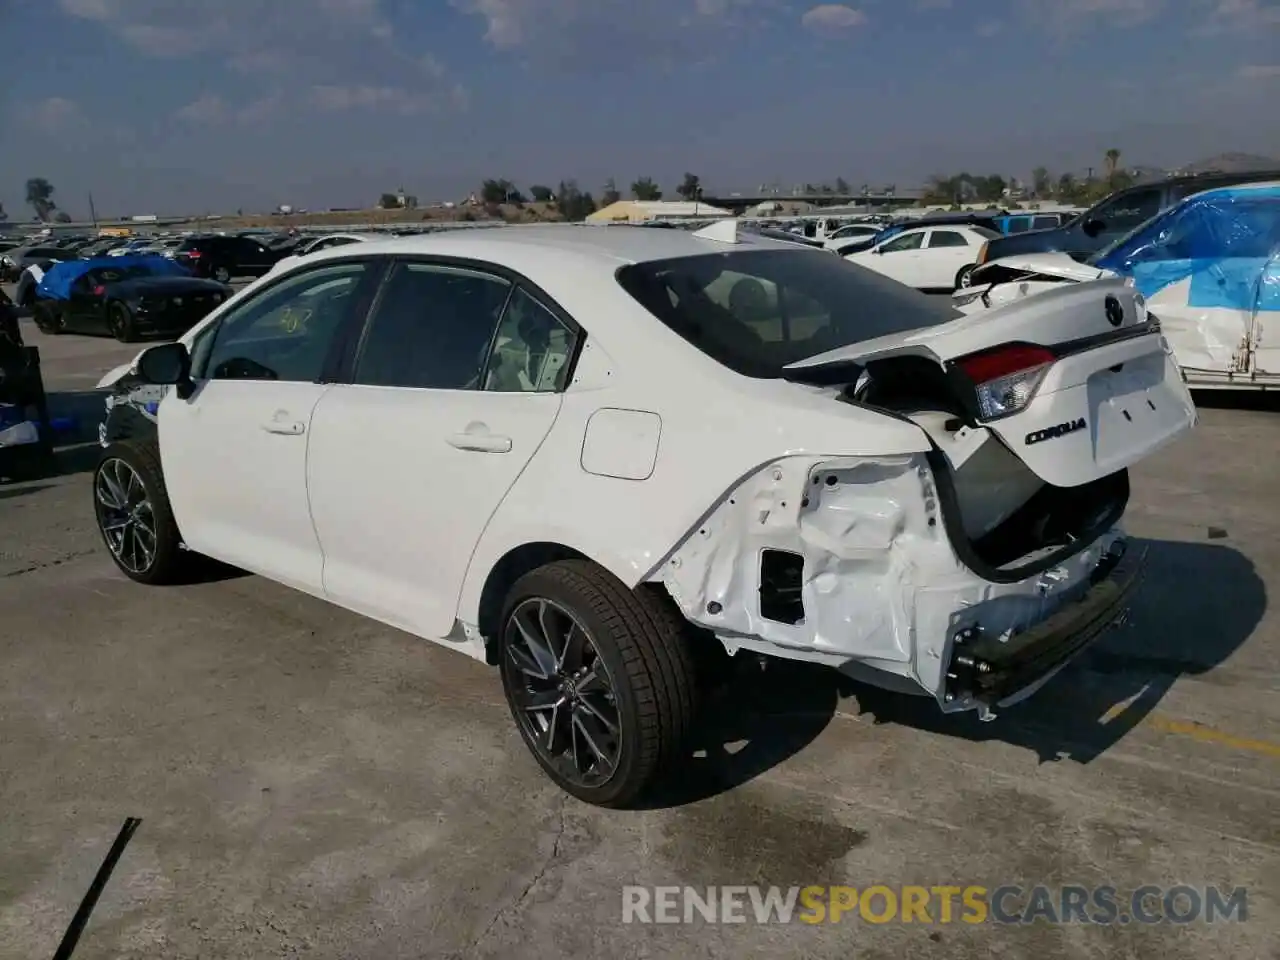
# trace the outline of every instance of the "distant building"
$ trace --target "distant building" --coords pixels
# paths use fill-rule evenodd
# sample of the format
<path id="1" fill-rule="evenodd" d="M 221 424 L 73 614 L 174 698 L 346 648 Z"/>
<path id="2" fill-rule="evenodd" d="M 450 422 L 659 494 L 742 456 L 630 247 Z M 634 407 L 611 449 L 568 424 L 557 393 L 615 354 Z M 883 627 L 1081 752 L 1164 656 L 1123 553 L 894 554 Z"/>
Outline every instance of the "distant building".
<path id="1" fill-rule="evenodd" d="M 705 203 L 693 201 L 653 201 L 619 200 L 587 216 L 586 221 L 590 223 L 640 223 L 665 220 L 731 216 L 730 211 Z"/>

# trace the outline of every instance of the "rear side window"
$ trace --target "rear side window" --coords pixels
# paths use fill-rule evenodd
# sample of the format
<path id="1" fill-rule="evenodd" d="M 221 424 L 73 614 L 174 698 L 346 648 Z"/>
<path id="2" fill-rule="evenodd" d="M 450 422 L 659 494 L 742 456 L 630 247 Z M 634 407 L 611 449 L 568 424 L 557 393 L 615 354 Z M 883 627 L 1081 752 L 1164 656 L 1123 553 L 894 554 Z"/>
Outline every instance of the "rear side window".
<path id="1" fill-rule="evenodd" d="M 951 306 L 845 260 L 815 251 L 798 250 L 758 250 L 693 256 L 637 263 L 622 268 L 617 275 L 621 286 L 659 320 L 700 351 L 740 374 L 758 378 L 779 378 L 787 364 L 840 347 L 878 337 L 936 325 L 961 316 Z"/>
<path id="2" fill-rule="evenodd" d="M 969 244 L 967 239 L 963 234 L 956 231 L 935 230 L 930 233 L 928 248 L 959 247 L 967 247 Z"/>
<path id="3" fill-rule="evenodd" d="M 1034 218 L 1032 224 L 1032 228 L 1037 230 L 1057 227 L 1061 220 L 1056 216 L 1039 216 Z"/>
<path id="4" fill-rule="evenodd" d="M 462 390 L 480 387 L 494 332 L 511 288 L 509 282 L 489 274 L 435 264 L 399 263 L 389 279 L 371 319 L 357 360 L 353 382 L 369 386 Z"/>

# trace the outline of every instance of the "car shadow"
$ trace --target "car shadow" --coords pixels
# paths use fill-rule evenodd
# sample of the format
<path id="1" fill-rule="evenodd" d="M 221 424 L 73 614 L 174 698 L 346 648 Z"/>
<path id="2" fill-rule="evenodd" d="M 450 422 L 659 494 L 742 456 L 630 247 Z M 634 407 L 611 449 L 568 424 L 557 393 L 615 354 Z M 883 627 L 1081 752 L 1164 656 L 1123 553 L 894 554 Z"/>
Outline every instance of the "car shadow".
<path id="1" fill-rule="evenodd" d="M 50 484 L 32 484 L 17 482 L 5 483 L 0 481 L 0 501 L 17 498 L 23 496 L 37 493 L 51 488 Z"/>
<path id="2" fill-rule="evenodd" d="M 1280 390 L 1214 390 L 1192 390 L 1193 398 L 1197 408 L 1208 409 L 1241 410 L 1265 412 L 1280 412 Z"/>
<path id="3" fill-rule="evenodd" d="M 872 716 L 874 725 L 893 724 L 978 743 L 996 741 L 1032 750 L 1040 762 L 1070 760 L 1087 765 L 1147 718 L 1179 677 L 1205 675 L 1228 659 L 1251 636 L 1267 610 L 1265 585 L 1247 556 L 1225 545 L 1135 539 L 1134 547 L 1149 547 L 1146 579 L 1133 602 L 1128 625 L 1109 632 L 1028 700 L 999 712 L 994 722 L 981 722 L 975 713 L 944 715 L 932 698 L 891 692 L 850 679 L 834 670 L 783 660 L 746 661 L 735 668 L 733 679 L 704 706 L 687 761 L 674 779 L 651 795 L 646 807 L 674 807 L 703 800 L 746 783 L 798 753 L 820 735 L 835 715 Z"/>
<path id="4" fill-rule="evenodd" d="M 999 741 L 1034 751 L 1041 762 L 1069 759 L 1083 764 L 1093 761 L 1146 719 L 1179 677 L 1205 675 L 1227 660 L 1253 633 L 1267 609 L 1266 586 L 1247 556 L 1226 545 L 1134 539 L 1134 547 L 1149 547 L 1145 580 L 1131 605 L 1131 616 L 1126 626 L 1111 630 L 1028 700 L 999 712 L 994 722 L 981 722 L 975 714 L 943 715 L 931 699 L 899 697 L 846 680 L 840 692 L 854 701 L 848 711 L 873 715 L 876 724 L 894 723 L 975 742 Z"/>

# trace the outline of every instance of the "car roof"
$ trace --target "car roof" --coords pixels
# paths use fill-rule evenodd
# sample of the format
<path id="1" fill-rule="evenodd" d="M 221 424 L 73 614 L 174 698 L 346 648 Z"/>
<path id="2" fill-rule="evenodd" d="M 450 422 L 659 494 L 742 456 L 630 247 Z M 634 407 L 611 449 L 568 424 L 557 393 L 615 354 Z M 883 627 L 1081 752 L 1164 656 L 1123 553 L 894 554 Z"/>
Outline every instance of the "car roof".
<path id="1" fill-rule="evenodd" d="M 564 258 L 596 262 L 610 270 L 626 264 L 751 249 L 795 250 L 801 244 L 764 237 L 739 225 L 736 245 L 712 239 L 684 230 L 656 230 L 622 226 L 607 229 L 598 225 L 561 224 L 557 225 L 516 225 L 490 229 L 462 228 L 420 235 L 368 241 L 354 248 L 350 245 L 321 250 L 305 259 L 308 264 L 324 259 L 371 255 L 439 255 L 501 260 L 503 256 L 536 250 L 559 253 Z"/>
<path id="2" fill-rule="evenodd" d="M 1259 191 L 1271 191 L 1280 192 L 1280 179 L 1272 180 L 1253 181 L 1229 185 L 1221 185 L 1188 195 L 1182 202 L 1198 198 L 1206 198 L 1218 194 Z"/>

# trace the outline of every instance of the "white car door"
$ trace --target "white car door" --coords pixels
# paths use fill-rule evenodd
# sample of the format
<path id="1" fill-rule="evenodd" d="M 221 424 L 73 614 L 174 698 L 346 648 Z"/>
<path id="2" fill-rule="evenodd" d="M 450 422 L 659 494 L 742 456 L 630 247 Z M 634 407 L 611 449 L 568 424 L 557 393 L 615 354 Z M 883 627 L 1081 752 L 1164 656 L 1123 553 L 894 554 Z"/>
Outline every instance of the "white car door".
<path id="1" fill-rule="evenodd" d="M 982 241 L 965 229 L 940 227 L 930 230 L 920 262 L 920 271 L 913 286 L 923 289 L 945 289 L 949 291 L 956 289 L 958 276 L 963 267 L 976 262 L 978 251 Z"/>
<path id="2" fill-rule="evenodd" d="M 575 337 L 567 324 L 523 290 L 494 273 L 416 260 L 402 260 L 393 267 L 370 319 L 348 383 L 335 385 L 322 397 L 314 415 L 307 473 L 311 510 L 325 558 L 323 580 L 326 595 L 335 602 L 423 637 L 443 639 L 454 629 L 457 604 L 471 556 L 492 515 L 548 433 L 557 416 Z"/>
<path id="3" fill-rule="evenodd" d="M 184 541 L 191 549 L 315 594 L 322 592 L 322 560 L 307 500 L 306 475 L 308 437 L 314 408 L 326 390 L 325 373 L 345 324 L 354 322 L 376 283 L 376 261 L 333 263 L 289 274 L 234 307 L 195 348 L 193 362 L 194 394 L 184 400 L 171 391 L 159 406 L 158 417 L 162 465 L 168 493 Z"/>
<path id="4" fill-rule="evenodd" d="M 921 273 L 922 245 L 927 231 L 915 229 L 898 234 L 870 250 L 849 255 L 845 259 L 878 272 L 908 286 L 917 286 L 917 280 Z"/>

